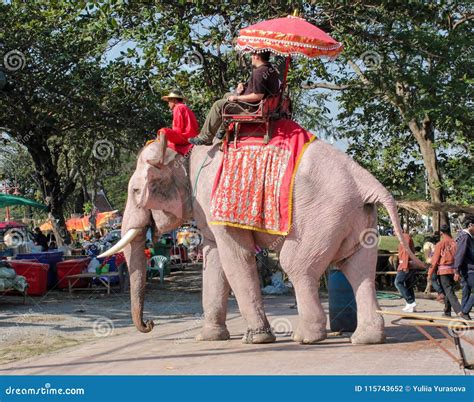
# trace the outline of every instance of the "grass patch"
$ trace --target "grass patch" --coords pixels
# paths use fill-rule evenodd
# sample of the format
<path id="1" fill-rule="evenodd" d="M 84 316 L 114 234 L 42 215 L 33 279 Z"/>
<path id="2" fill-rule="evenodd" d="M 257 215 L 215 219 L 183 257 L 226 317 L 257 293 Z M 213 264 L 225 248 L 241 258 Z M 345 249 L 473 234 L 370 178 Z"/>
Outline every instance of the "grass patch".
<path id="1" fill-rule="evenodd" d="M 397 237 L 395 236 L 380 236 L 380 242 L 378 248 L 380 250 L 386 250 L 392 252 L 396 252 L 398 251 L 399 241 Z M 422 235 L 414 235 L 413 238 L 415 247 L 422 247 L 424 242 L 424 236 Z"/>
<path id="2" fill-rule="evenodd" d="M 57 350 L 74 346 L 75 346 L 87 340 L 68 337 L 58 336 L 56 337 L 41 337 L 37 339 L 33 339 L 29 338 L 18 341 L 1 348 L 0 353 L 0 364 L 4 364 L 44 354 L 50 353 Z"/>
<path id="3" fill-rule="evenodd" d="M 380 250 L 386 250 L 392 252 L 397 252 L 399 243 L 397 237 L 393 236 L 380 236 L 380 242 L 378 248 Z"/>

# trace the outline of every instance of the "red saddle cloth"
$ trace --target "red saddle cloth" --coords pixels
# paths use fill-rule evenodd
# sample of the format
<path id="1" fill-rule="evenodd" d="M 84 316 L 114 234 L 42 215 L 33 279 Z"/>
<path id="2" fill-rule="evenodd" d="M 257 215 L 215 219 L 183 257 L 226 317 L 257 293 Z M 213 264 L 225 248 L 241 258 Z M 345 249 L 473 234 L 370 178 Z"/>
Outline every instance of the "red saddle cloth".
<path id="1" fill-rule="evenodd" d="M 262 128 L 254 124 L 243 124 L 237 144 L 232 141 L 224 145 L 224 156 L 213 187 L 211 205 L 211 224 L 227 225 L 269 233 L 286 235 L 290 231 L 292 214 L 293 183 L 300 159 L 307 147 L 316 137 L 291 120 L 282 119 L 275 122 L 273 129 L 273 136 L 268 144 L 264 144 L 262 134 Z M 260 137 L 251 136 L 250 130 L 260 132 Z"/>

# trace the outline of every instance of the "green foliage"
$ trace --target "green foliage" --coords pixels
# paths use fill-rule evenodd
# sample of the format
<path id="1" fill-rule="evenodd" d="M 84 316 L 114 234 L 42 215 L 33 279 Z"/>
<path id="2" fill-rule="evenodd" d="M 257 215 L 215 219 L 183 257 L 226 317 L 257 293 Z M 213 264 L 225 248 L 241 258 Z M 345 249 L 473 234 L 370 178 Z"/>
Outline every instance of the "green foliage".
<path id="1" fill-rule="evenodd" d="M 54 209 L 78 210 L 72 204 L 87 190 L 105 188 L 115 208 L 123 209 L 127 179 L 133 168 L 133 158 L 145 140 L 153 137 L 157 129 L 170 124 L 170 113 L 160 98 L 169 89 L 177 87 L 187 95 L 189 104 L 202 122 L 213 101 L 249 76 L 250 61 L 233 50 L 233 41 L 241 28 L 265 19 L 287 16 L 296 9 L 307 19 L 344 44 L 344 53 L 336 61 L 296 60 L 287 79 L 295 104 L 295 117 L 304 126 L 323 136 L 335 136 L 349 141 L 348 152 L 372 172 L 400 198 L 425 198 L 426 166 L 432 164 L 441 177 L 440 183 L 429 180 L 432 186 L 445 191 L 450 202 L 474 203 L 472 171 L 472 48 L 472 8 L 468 2 L 377 1 L 357 2 L 329 1 L 189 1 L 164 2 L 147 0 L 138 2 L 111 0 L 53 1 L 38 0 L 33 2 L 0 2 L 0 25 L 10 27 L 0 32 L 0 57 L 14 49 L 24 54 L 24 68 L 6 72 L 9 85 L 0 98 L 0 127 L 7 133 L 5 146 L 17 143 L 18 162 L 1 166 L 2 177 L 17 181 L 25 194 L 41 194 Z M 337 120 L 332 121 L 327 105 L 336 96 L 341 110 Z M 420 144 L 424 141 L 436 151 L 434 158 L 421 154 Z M 326 81 L 340 88 L 336 93 L 321 88 Z M 415 139 L 414 128 L 426 133 Z M 100 144 L 105 154 L 97 153 Z"/>
<path id="2" fill-rule="evenodd" d="M 91 214 L 92 210 L 93 210 L 93 206 L 92 202 L 88 201 L 84 203 L 83 207 L 83 211 L 84 215 L 88 215 Z"/>
<path id="3" fill-rule="evenodd" d="M 0 126 L 8 143 L 18 143 L 25 147 L 32 159 L 36 184 L 31 187 L 40 190 L 54 217 L 59 220 L 59 226 L 63 226 L 63 212 L 78 183 L 93 187 L 99 182 L 104 170 L 117 168 L 120 164 L 120 155 L 128 150 L 136 151 L 156 128 L 164 124 L 161 117 L 165 106 L 150 84 L 151 70 L 145 66 L 110 57 L 114 47 L 123 46 L 115 37 L 116 26 L 103 19 L 103 10 L 96 7 L 86 7 L 86 2 L 56 1 L 52 2 L 40 0 L 33 2 L 22 2 L 0 3 L 1 25 L 10 27 L 0 32 L 0 54 L 16 51 L 24 60 L 23 68 L 9 68 L 6 73 L 9 87 L 0 97 Z"/>
<path id="4" fill-rule="evenodd" d="M 425 198 L 425 166 L 434 166 L 442 180 L 429 176 L 428 181 L 432 189 L 445 191 L 451 201 L 472 203 L 472 175 L 460 166 L 473 155 L 467 144 L 473 118 L 472 107 L 472 59 L 473 39 L 469 4 L 465 2 L 392 2 L 386 1 L 348 2 L 321 1 L 308 3 L 299 1 L 239 2 L 227 0 L 218 2 L 145 2 L 138 5 L 118 2 L 111 4 L 92 2 L 111 18 L 122 22 L 117 34 L 136 44 L 129 57 L 154 69 L 161 80 L 154 85 L 162 91 L 168 86 L 179 86 L 187 95 L 201 122 L 213 101 L 245 78 L 249 68 L 249 61 L 234 52 L 232 46 L 239 29 L 261 20 L 285 16 L 298 9 L 306 19 L 322 28 L 344 44 L 344 53 L 331 63 L 319 60 L 299 60 L 293 64 L 288 80 L 295 102 L 296 120 L 323 136 L 336 136 L 349 140 L 349 153 L 373 172 L 389 188 L 405 198 Z M 330 95 L 317 87 L 323 80 L 345 88 L 337 96 L 341 110 L 335 127 L 326 107 Z M 427 134 L 437 153 L 434 157 L 420 154 L 420 140 L 416 140 L 410 122 L 422 129 L 427 125 Z M 459 167 L 464 173 L 459 176 Z"/>
<path id="5" fill-rule="evenodd" d="M 349 153 L 375 174 L 385 185 L 405 198 L 424 198 L 424 177 L 426 164 L 436 167 L 442 182 L 433 182 L 432 187 L 444 190 L 450 201 L 461 203 L 473 203 L 472 189 L 474 183 L 468 161 L 472 159 L 472 144 L 469 148 L 474 116 L 472 106 L 472 85 L 473 59 L 469 56 L 474 48 L 472 21 L 472 6 L 467 2 L 398 2 L 376 1 L 348 4 L 342 8 L 342 2 L 322 1 L 317 5 L 337 35 L 346 47 L 337 62 L 332 82 L 348 88 L 339 93 L 338 100 L 342 109 L 339 118 L 342 123 L 338 131 L 339 137 L 349 139 Z M 435 159 L 420 152 L 420 142 L 435 148 Z M 418 129 L 422 132 L 419 139 L 413 133 Z"/>

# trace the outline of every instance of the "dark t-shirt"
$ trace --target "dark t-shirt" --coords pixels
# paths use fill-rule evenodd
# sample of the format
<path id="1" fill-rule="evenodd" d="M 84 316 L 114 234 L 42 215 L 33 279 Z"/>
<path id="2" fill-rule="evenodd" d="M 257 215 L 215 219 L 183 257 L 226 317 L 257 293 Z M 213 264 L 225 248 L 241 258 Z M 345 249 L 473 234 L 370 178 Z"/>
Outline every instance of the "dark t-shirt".
<path id="1" fill-rule="evenodd" d="M 279 76 L 278 72 L 269 62 L 258 67 L 253 69 L 251 78 L 248 82 L 245 90 L 243 94 L 246 95 L 254 93 L 257 94 L 264 94 L 264 98 L 275 95 L 277 94 L 280 88 Z"/>
<path id="2" fill-rule="evenodd" d="M 37 245 L 42 247 L 42 251 L 47 251 L 48 249 L 48 240 L 46 236 L 44 234 L 40 233 L 36 233 L 32 236 L 34 237 L 34 241 Z"/>

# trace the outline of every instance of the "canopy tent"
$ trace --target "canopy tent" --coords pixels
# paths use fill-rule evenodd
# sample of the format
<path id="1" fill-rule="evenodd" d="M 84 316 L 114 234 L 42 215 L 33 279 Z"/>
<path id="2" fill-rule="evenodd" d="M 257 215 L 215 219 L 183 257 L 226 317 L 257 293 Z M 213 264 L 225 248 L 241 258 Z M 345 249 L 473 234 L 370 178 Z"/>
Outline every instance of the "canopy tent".
<path id="1" fill-rule="evenodd" d="M 81 218 L 71 218 L 66 221 L 66 226 L 69 231 L 75 230 L 81 232 L 90 230 L 89 216 L 85 216 Z M 96 227 L 100 228 L 106 225 L 111 218 L 119 211 L 114 209 L 114 211 L 110 211 L 98 213 L 96 217 Z M 48 221 L 39 227 L 43 231 L 48 231 L 52 230 L 51 222 Z"/>
<path id="2" fill-rule="evenodd" d="M 0 230 L 6 230 L 14 228 L 22 228 L 26 226 L 25 224 L 13 221 L 9 221 L 7 222 L 0 222 Z"/>
<path id="3" fill-rule="evenodd" d="M 47 210 L 47 206 L 27 198 L 8 194 L 0 194 L 0 208 L 5 208 L 10 206 L 21 205 L 28 206 L 46 211 Z"/>
<path id="4" fill-rule="evenodd" d="M 474 214 L 474 206 L 470 206 L 458 205 L 442 202 L 443 203 L 434 203 L 422 200 L 401 200 L 396 202 L 398 207 L 409 211 L 414 212 L 420 215 L 426 215 L 433 212 L 445 212 L 463 214 L 467 214 L 469 215 Z"/>

